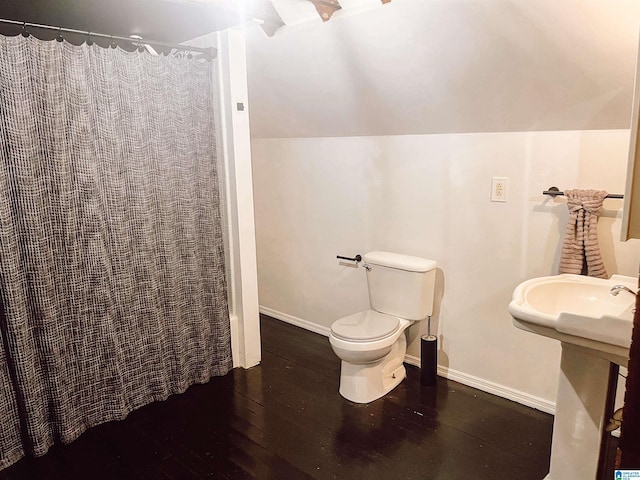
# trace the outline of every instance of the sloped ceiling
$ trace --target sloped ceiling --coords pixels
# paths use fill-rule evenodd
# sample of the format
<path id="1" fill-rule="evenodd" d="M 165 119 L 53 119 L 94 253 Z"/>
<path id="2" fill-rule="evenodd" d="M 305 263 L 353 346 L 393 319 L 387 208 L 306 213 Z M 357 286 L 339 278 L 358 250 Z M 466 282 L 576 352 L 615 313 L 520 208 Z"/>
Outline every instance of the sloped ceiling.
<path id="1" fill-rule="evenodd" d="M 385 5 L 353 16 L 335 17 L 330 21 L 287 30 L 269 39 L 258 29 L 247 30 L 250 112 L 253 138 L 392 135 L 410 134 L 628 128 L 640 22 L 640 2 L 633 0 L 563 0 L 395 0 Z"/>

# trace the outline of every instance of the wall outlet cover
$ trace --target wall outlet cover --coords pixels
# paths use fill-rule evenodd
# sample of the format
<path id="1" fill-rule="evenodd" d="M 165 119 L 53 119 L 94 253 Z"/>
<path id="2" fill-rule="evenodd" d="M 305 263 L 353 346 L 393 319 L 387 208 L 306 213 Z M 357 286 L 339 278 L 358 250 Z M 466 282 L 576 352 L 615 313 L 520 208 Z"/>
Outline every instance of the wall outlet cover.
<path id="1" fill-rule="evenodd" d="M 506 202 L 507 198 L 508 184 L 509 180 L 508 177 L 493 177 L 491 187 L 491 201 L 496 202 Z"/>

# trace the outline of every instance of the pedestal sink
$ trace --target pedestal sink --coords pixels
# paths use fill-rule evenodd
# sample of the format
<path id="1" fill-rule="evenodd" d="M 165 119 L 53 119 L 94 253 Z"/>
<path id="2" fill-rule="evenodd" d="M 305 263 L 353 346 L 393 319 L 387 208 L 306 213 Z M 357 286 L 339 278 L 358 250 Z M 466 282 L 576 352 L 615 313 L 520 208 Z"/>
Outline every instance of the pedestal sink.
<path id="1" fill-rule="evenodd" d="M 605 410 L 610 372 L 610 362 L 626 367 L 630 346 L 635 296 L 623 290 L 616 296 L 611 295 L 611 289 L 616 285 L 622 285 L 635 291 L 637 286 L 637 278 L 615 275 L 608 279 L 599 279 L 583 276 L 565 274 L 554 276 L 536 278 L 523 282 L 515 288 L 509 308 L 515 326 L 526 331 L 559 340 L 562 346 L 562 351 L 551 454 L 550 471 L 547 480 L 596 480 L 602 433 L 606 421 Z"/>

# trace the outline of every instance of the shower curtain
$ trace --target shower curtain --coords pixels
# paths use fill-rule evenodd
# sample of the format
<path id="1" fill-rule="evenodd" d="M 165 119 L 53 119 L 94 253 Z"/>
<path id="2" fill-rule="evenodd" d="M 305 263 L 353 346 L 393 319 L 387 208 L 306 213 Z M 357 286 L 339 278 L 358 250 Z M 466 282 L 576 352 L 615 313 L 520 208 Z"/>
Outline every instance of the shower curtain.
<path id="1" fill-rule="evenodd" d="M 6 467 L 26 454 L 41 455 L 55 442 L 69 443 L 90 426 L 124 417 L 132 410 L 228 372 L 231 367 L 230 334 L 218 189 L 213 98 L 215 86 L 211 63 L 114 49 L 29 38 L 0 36 L 0 336 L 0 468 Z"/>

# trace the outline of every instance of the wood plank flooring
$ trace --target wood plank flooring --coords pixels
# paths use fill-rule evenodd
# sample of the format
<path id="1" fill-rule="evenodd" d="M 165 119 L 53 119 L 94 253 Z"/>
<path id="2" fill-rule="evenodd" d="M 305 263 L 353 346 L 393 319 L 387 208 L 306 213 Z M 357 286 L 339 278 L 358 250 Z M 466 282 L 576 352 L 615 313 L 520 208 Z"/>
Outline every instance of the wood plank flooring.
<path id="1" fill-rule="evenodd" d="M 418 369 L 408 366 L 408 378 L 389 395 L 368 405 L 358 405 L 345 400 L 338 395 L 340 362 L 331 350 L 327 338 L 263 316 L 262 321 L 262 364 L 249 370 L 237 369 L 204 385 L 193 385 L 187 392 L 133 411 L 124 421 L 107 423 L 89 430 L 73 443 L 54 447 L 44 457 L 24 459 L 0 473 L 0 480 L 115 479 L 357 479 L 522 480 L 541 480 L 548 471 L 552 426 L 552 416 L 453 382 L 438 378 L 438 387 L 421 387 Z"/>

